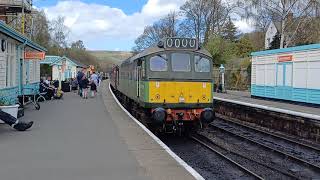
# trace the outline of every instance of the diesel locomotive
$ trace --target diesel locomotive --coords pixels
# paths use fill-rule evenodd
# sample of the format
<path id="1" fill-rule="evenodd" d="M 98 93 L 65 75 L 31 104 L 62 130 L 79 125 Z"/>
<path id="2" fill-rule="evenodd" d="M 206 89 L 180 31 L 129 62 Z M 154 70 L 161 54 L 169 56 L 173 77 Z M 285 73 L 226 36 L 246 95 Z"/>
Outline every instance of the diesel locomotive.
<path id="1" fill-rule="evenodd" d="M 112 89 L 125 107 L 144 124 L 151 128 L 154 132 L 169 133 L 182 133 L 195 128 L 202 128 L 204 124 L 212 122 L 215 116 L 213 109 L 213 80 L 212 76 L 213 62 L 211 55 L 204 49 L 200 46 L 196 39 L 186 38 L 165 38 L 156 45 L 147 49 L 140 53 L 124 61 L 118 66 L 114 66 L 111 74 L 110 83 Z"/>

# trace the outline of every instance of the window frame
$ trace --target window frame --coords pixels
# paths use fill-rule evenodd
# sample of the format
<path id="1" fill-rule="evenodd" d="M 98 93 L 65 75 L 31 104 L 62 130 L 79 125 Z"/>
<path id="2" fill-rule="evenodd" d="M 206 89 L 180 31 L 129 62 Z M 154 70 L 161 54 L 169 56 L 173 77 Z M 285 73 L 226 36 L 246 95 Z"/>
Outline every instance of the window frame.
<path id="1" fill-rule="evenodd" d="M 14 43 L 7 41 L 6 50 L 4 53 L 5 55 L 5 67 L 6 65 L 5 74 L 5 85 L 4 83 L 5 88 L 9 88 L 14 87 L 17 85 L 16 79 L 17 75 L 16 73 L 17 73 L 16 51 L 16 47 L 15 43 Z"/>
<path id="2" fill-rule="evenodd" d="M 185 51 L 172 51 L 174 52 L 170 52 L 170 68 L 171 72 L 178 73 L 189 73 L 194 71 L 192 63 L 193 65 L 194 63 L 194 58 L 195 54 Z M 174 70 L 173 63 L 173 54 L 185 54 L 189 56 L 189 66 L 191 68 L 187 71 L 178 71 Z"/>
<path id="3" fill-rule="evenodd" d="M 210 63 L 212 60 L 206 56 L 198 54 L 194 54 L 193 56 L 194 72 L 197 73 L 210 73 L 212 70 L 212 66 L 211 68 L 212 64 Z M 205 59 L 208 60 L 209 66 L 209 71 L 201 72 L 202 71 L 197 71 L 196 59 L 197 55 L 199 57 L 201 57 L 201 59 Z"/>
<path id="4" fill-rule="evenodd" d="M 169 72 L 170 70 L 170 56 L 168 59 L 168 54 L 164 52 L 163 53 L 159 53 L 151 55 L 150 56 L 148 59 L 149 63 L 148 64 L 149 68 L 147 69 L 152 72 Z M 166 59 L 161 58 L 164 60 L 165 60 L 166 64 L 166 70 L 161 71 L 153 70 L 152 71 L 151 62 L 153 57 L 158 57 L 162 58 L 159 56 L 163 56 L 163 55 L 167 56 L 165 57 Z"/>

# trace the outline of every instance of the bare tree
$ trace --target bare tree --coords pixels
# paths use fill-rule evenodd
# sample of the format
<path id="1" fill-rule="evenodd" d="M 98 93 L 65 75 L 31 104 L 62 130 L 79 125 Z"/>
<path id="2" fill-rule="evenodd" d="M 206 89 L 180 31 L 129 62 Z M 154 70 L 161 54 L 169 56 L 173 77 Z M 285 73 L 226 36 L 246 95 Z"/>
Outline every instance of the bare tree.
<path id="1" fill-rule="evenodd" d="M 66 18 L 59 16 L 50 23 L 50 29 L 53 42 L 53 44 L 55 44 L 63 48 L 66 48 L 67 46 L 67 41 L 70 31 L 68 27 L 64 25 L 65 19 Z"/>
<path id="2" fill-rule="evenodd" d="M 234 2 L 235 1 L 221 0 L 206 0 L 206 12 L 207 10 L 206 16 L 207 18 L 205 22 L 206 22 L 206 33 L 205 40 L 206 40 L 212 35 L 221 35 L 221 33 L 225 27 L 225 25 L 229 22 L 231 15 L 234 11 L 237 6 Z"/>
<path id="3" fill-rule="evenodd" d="M 80 50 L 84 50 L 85 52 L 86 49 L 82 40 L 80 40 L 73 42 L 71 45 L 71 49 Z"/>
<path id="4" fill-rule="evenodd" d="M 39 11 L 41 12 L 36 11 L 32 16 L 33 16 L 33 24 L 30 34 L 31 32 L 31 39 L 36 42 L 47 48 L 48 48 L 50 40 L 49 27 L 49 25 L 45 14 L 44 11 Z"/>
<path id="5" fill-rule="evenodd" d="M 182 24 L 182 28 L 186 32 L 182 34 L 195 37 L 200 42 L 205 42 L 209 39 L 211 35 L 220 35 L 223 29 L 225 24 L 228 20 L 236 5 L 233 1 L 227 0 L 189 0 L 180 8 L 181 12 L 185 18 Z"/>
<path id="6" fill-rule="evenodd" d="M 204 0 L 188 0 L 184 5 L 180 7 L 181 12 L 185 18 L 184 22 L 182 23 L 181 28 L 186 30 L 187 34 L 191 35 L 197 39 L 200 43 L 204 39 L 205 29 L 205 21 L 207 18 L 206 16 L 208 15 L 207 10 L 206 1 Z"/>
<path id="7" fill-rule="evenodd" d="M 301 26 L 307 22 L 310 17 L 315 17 L 319 15 L 319 10 L 320 4 L 318 0 L 238 0 L 239 4 L 242 6 L 245 11 L 245 16 L 248 18 L 255 18 L 256 23 L 260 23 L 262 19 L 270 19 L 270 21 L 280 22 L 281 26 L 279 31 L 280 35 L 280 48 L 283 48 L 289 46 L 296 35 Z"/>
<path id="8" fill-rule="evenodd" d="M 144 31 L 135 41 L 135 46 L 133 49 L 133 53 L 139 52 L 157 43 L 162 39 L 166 37 L 171 37 L 178 36 L 179 32 L 178 31 L 178 14 L 175 12 L 171 12 L 166 16 L 153 24 L 154 25 L 146 26 L 144 30 Z"/>
<path id="9" fill-rule="evenodd" d="M 179 15 L 174 11 L 172 11 L 165 17 L 160 20 L 158 24 L 160 29 L 160 33 L 162 33 L 162 36 L 165 37 L 172 37 L 177 36 L 179 32 L 178 33 L 179 29 L 177 27 L 178 19 Z"/>

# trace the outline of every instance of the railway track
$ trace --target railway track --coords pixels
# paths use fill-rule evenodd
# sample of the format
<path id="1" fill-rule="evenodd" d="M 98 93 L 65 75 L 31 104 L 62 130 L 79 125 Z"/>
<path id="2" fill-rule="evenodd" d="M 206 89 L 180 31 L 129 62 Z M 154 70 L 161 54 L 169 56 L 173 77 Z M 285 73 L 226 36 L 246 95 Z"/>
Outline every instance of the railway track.
<path id="1" fill-rule="evenodd" d="M 297 140 L 296 140 L 293 138 L 283 136 L 273 133 L 265 131 L 262 130 L 254 127 L 243 124 L 239 122 L 229 120 L 226 118 L 222 117 L 218 120 L 228 123 L 230 125 L 234 125 L 239 127 L 239 126 L 246 129 L 253 131 L 269 136 L 280 140 L 287 141 L 288 143 L 292 143 L 292 144 L 301 146 L 310 150 L 317 151 L 315 152 L 320 153 L 320 146 L 312 143 L 304 142 Z M 219 114 L 218 117 L 220 117 Z"/>
<path id="2" fill-rule="evenodd" d="M 219 130 L 229 134 L 236 137 L 240 138 L 248 142 L 254 143 L 263 148 L 276 153 L 282 156 L 286 159 L 289 159 L 304 165 L 308 168 L 312 170 L 319 175 L 320 171 L 320 165 L 319 167 L 320 159 L 320 152 L 318 148 L 299 142 L 290 139 L 264 132 L 260 130 L 239 124 L 234 124 L 230 122 L 223 120 L 218 120 L 208 126 Z"/>
<path id="3" fill-rule="evenodd" d="M 227 161 L 228 161 L 241 170 L 256 179 L 299 179 L 293 174 L 287 173 L 268 165 L 267 165 L 255 160 L 240 154 L 225 148 L 216 143 L 212 141 L 208 138 L 202 135 L 198 134 L 194 135 L 191 135 L 190 138 L 203 146 L 207 148 L 211 151 L 217 154 L 221 157 Z"/>

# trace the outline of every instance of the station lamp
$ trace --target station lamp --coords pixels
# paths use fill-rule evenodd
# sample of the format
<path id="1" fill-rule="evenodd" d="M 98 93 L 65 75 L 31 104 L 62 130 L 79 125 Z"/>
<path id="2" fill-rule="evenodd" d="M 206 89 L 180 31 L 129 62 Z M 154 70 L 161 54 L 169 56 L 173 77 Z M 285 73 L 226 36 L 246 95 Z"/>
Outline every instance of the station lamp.
<path id="1" fill-rule="evenodd" d="M 225 92 L 225 80 L 223 79 L 225 79 L 224 75 L 225 71 L 225 68 L 222 63 L 219 68 L 221 77 L 221 87 L 222 85 L 221 91 L 224 92 Z"/>

